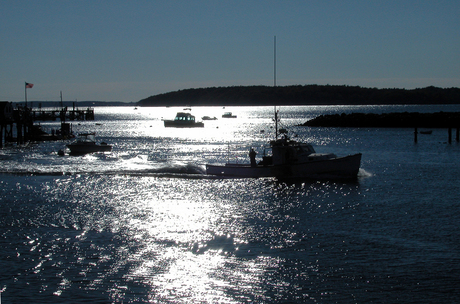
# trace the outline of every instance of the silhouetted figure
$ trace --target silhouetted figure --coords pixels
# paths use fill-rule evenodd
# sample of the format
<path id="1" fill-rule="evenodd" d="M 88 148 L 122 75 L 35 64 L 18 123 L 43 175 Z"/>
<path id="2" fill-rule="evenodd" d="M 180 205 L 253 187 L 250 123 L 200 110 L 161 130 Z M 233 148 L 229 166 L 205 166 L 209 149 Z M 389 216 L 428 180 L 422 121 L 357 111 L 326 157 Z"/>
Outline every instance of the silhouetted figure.
<path id="1" fill-rule="evenodd" d="M 252 147 L 249 153 L 250 160 L 251 164 L 251 167 L 256 167 L 257 165 L 256 161 L 256 157 L 257 153 L 255 152 L 253 148 Z"/>

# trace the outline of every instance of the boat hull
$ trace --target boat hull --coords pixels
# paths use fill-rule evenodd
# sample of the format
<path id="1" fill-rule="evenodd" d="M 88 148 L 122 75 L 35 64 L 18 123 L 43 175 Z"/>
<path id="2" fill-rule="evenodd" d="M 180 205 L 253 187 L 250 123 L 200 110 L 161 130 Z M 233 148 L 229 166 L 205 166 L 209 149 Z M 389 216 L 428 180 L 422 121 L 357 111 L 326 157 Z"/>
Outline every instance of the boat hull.
<path id="1" fill-rule="evenodd" d="M 261 177 L 275 177 L 280 179 L 301 178 L 312 179 L 347 178 L 356 178 L 359 171 L 361 159 L 361 153 L 353 155 L 326 160 L 310 161 L 299 163 L 280 165 L 258 166 L 252 167 L 248 164 L 239 164 L 213 165 L 206 165 L 206 174 L 227 177 L 239 177 L 246 178 L 250 177 L 254 178 Z"/>
<path id="2" fill-rule="evenodd" d="M 194 123 L 178 121 L 170 120 L 165 120 L 164 122 L 164 126 L 166 127 L 185 128 L 189 128 L 204 127 L 204 123 L 202 122 L 192 122 Z"/>

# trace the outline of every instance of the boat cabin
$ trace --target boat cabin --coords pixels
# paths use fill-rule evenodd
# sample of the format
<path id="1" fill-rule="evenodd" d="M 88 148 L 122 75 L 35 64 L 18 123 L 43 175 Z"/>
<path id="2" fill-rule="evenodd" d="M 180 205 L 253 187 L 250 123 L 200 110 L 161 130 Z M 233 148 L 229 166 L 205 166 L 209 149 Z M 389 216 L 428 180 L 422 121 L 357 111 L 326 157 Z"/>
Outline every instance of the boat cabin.
<path id="1" fill-rule="evenodd" d="M 204 127 L 204 126 L 203 122 L 199 122 L 195 121 L 195 116 L 194 116 L 189 113 L 182 112 L 178 112 L 175 117 L 174 120 L 165 120 L 164 122 L 164 126 L 167 127 L 177 127 L 182 128 L 182 127 L 186 128 L 193 127 Z"/>
<path id="2" fill-rule="evenodd" d="M 80 133 L 77 138 L 76 143 L 81 144 L 95 144 L 96 140 L 95 137 L 95 133 Z"/>
<path id="3" fill-rule="evenodd" d="M 179 122 L 188 122 L 192 123 L 195 122 L 195 117 L 189 113 L 179 112 L 178 112 L 175 117 L 174 121 Z"/>
<path id="4" fill-rule="evenodd" d="M 237 116 L 232 114 L 232 112 L 225 112 L 222 116 L 222 118 L 237 118 Z"/>
<path id="5" fill-rule="evenodd" d="M 271 142 L 272 152 L 272 161 L 273 165 L 295 164 L 299 162 L 312 161 L 324 160 L 334 158 L 337 156 L 331 153 L 323 154 L 317 154 L 312 145 L 307 143 L 299 143 L 295 141 L 292 141 L 286 138 L 282 138 Z"/>

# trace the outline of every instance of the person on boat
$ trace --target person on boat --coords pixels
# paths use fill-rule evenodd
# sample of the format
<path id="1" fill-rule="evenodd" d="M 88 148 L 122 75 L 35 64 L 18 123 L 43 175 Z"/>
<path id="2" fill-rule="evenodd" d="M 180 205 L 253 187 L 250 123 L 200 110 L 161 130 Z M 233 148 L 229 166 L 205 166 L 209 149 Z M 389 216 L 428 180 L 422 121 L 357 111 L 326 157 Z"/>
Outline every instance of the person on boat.
<path id="1" fill-rule="evenodd" d="M 249 153 L 250 160 L 251 164 L 251 167 L 256 167 L 257 165 L 256 160 L 256 156 L 257 154 L 253 148 L 252 147 Z"/>

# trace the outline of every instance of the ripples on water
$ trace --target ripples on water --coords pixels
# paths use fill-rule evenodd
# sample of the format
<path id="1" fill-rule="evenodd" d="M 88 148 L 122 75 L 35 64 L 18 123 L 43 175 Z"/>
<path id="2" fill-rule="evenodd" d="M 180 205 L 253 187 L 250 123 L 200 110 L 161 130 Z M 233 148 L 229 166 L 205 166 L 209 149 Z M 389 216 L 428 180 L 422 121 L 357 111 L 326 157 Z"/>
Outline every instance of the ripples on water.
<path id="1" fill-rule="evenodd" d="M 363 169 L 357 182 L 317 181 L 280 182 L 273 179 L 217 179 L 204 176 L 202 164 L 208 160 L 216 160 L 228 147 L 216 128 L 186 138 L 172 131 L 162 140 L 163 129 L 147 131 L 156 123 L 148 120 L 134 123 L 126 119 L 118 125 L 114 122 L 100 133 L 106 142 L 115 141 L 114 152 L 106 155 L 97 154 L 80 157 L 59 157 L 55 154 L 60 143 L 50 143 L 2 152 L 0 231 L 0 281 L 4 302 L 133 303 L 145 302 L 196 303 L 286 302 L 329 303 L 408 303 L 457 302 L 460 297 L 458 290 L 460 266 L 458 184 L 449 182 L 458 178 L 458 144 L 450 146 L 430 138 L 413 145 L 410 134 L 401 139 L 401 130 L 298 130 L 299 136 L 311 139 L 318 148 L 344 153 L 363 152 Z M 240 130 L 234 137 L 242 152 L 247 153 L 246 136 L 262 144 L 265 135 Z M 131 135 L 123 137 L 122 129 Z M 232 134 L 230 126 L 224 133 Z M 293 120 L 300 120 L 292 113 Z"/>
<path id="2" fill-rule="evenodd" d="M 3 182 L 3 188 L 17 189 L 4 195 L 9 203 L 2 215 L 7 228 L 1 235 L 11 243 L 9 247 L 2 249 L 10 275 L 14 277 L 7 291 L 18 295 L 28 290 L 24 296 L 39 295 L 51 302 L 57 299 L 45 297 L 53 295 L 65 300 L 82 295 L 97 301 L 98 296 L 103 303 L 104 298 L 146 301 L 150 299 L 189 302 L 198 301 L 219 302 L 262 301 L 303 298 L 296 290 L 311 276 L 317 277 L 319 268 L 316 254 L 321 252 L 315 239 L 318 235 L 326 232 L 329 228 L 312 225 L 316 216 L 337 212 L 349 212 L 359 206 L 357 185 L 321 184 L 281 185 L 271 180 L 208 180 L 198 183 L 194 180 L 147 177 L 77 175 L 55 178 L 51 181 L 46 177 L 29 177 L 13 186 Z M 305 196 L 322 203 L 327 198 L 350 195 L 350 202 L 303 204 Z M 307 290 L 314 299 L 319 291 Z"/>

